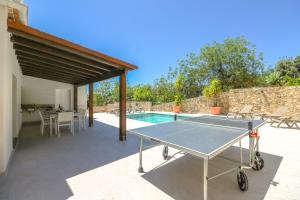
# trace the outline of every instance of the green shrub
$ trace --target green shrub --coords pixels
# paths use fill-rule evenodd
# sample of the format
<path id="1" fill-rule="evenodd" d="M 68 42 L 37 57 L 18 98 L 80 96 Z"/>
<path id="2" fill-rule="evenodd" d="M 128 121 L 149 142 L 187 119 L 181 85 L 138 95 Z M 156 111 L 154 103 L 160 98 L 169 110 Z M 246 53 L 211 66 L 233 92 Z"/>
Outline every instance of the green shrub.
<path id="1" fill-rule="evenodd" d="M 208 86 L 207 86 L 203 89 L 203 93 L 204 97 L 206 97 L 208 99 L 212 99 L 213 101 L 213 106 L 217 106 L 218 103 L 217 98 L 221 93 L 222 92 L 222 88 L 221 81 L 217 79 L 213 79 Z"/>
<path id="2" fill-rule="evenodd" d="M 284 77 L 282 81 L 282 85 L 289 86 L 299 86 L 300 84 L 300 78 L 292 78 L 288 76 L 284 76 Z"/>
<path id="3" fill-rule="evenodd" d="M 180 74 L 176 80 L 175 83 L 175 89 L 176 91 L 174 97 L 174 103 L 177 107 L 178 106 L 182 105 L 182 102 L 184 98 L 183 91 L 185 80 L 185 78 L 183 74 Z"/>
<path id="4" fill-rule="evenodd" d="M 174 99 L 174 103 L 177 107 L 178 106 L 182 105 L 183 97 L 183 95 L 181 94 L 176 94 L 174 97 L 175 101 Z"/>

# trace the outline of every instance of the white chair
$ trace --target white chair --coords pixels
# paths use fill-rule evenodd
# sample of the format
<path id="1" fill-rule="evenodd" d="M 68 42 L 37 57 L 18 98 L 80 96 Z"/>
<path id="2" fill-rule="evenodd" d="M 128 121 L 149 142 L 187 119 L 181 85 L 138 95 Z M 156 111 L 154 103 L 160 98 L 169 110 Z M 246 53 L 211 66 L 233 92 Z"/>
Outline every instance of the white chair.
<path id="1" fill-rule="evenodd" d="M 82 127 L 82 128 L 86 128 L 86 122 L 87 114 L 87 110 L 85 109 L 79 109 L 79 120 L 81 121 Z"/>
<path id="2" fill-rule="evenodd" d="M 45 113 L 40 110 L 38 110 L 39 115 L 41 119 L 41 124 L 40 129 L 42 137 L 44 133 L 44 130 L 45 126 L 49 126 L 51 129 L 50 124 L 50 120 Z"/>
<path id="3" fill-rule="evenodd" d="M 71 132 L 74 137 L 74 113 L 72 112 L 59 112 L 56 120 L 57 134 L 59 138 L 60 136 L 60 127 L 65 126 L 69 126 Z"/>
<path id="4" fill-rule="evenodd" d="M 79 108 L 78 113 L 77 112 L 74 116 L 74 122 L 78 122 L 78 130 L 80 130 L 80 124 L 81 122 L 81 127 L 84 128 L 86 127 L 86 121 L 87 113 L 86 109 L 80 109 Z"/>

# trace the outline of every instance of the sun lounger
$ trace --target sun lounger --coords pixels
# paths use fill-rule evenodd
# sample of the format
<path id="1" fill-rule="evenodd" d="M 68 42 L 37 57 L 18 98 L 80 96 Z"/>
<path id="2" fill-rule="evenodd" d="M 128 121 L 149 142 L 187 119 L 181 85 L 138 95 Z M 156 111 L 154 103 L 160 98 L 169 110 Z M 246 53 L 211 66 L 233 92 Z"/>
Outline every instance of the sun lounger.
<path id="1" fill-rule="evenodd" d="M 145 112 L 145 111 L 142 106 L 138 103 L 136 103 L 135 108 L 135 112 Z"/>
<path id="2" fill-rule="evenodd" d="M 288 111 L 288 108 L 285 106 L 281 106 L 277 108 L 273 113 L 269 114 L 264 114 L 260 117 L 263 119 L 267 121 L 268 119 L 272 124 L 273 120 L 275 122 L 279 122 L 277 121 L 281 119 L 280 118 L 284 119 L 285 115 Z"/>
<path id="3" fill-rule="evenodd" d="M 278 124 L 276 126 L 278 129 L 281 125 L 282 124 L 286 124 L 288 128 L 289 127 L 292 127 L 291 118 L 292 117 L 286 116 L 281 116 L 283 117 L 273 118 L 270 124 L 272 126 L 274 126 L 274 124 Z"/>
<path id="4" fill-rule="evenodd" d="M 296 128 L 299 129 L 300 129 L 300 124 L 299 126 L 300 122 L 300 113 L 299 115 L 291 117 L 290 122 L 291 120 L 291 127 L 293 127 L 295 125 Z"/>
<path id="5" fill-rule="evenodd" d="M 228 118 L 231 115 L 235 117 L 233 118 L 239 117 L 239 116 L 243 118 L 248 118 L 246 117 L 253 118 L 252 110 L 253 106 L 251 105 L 246 105 L 239 111 L 233 111 L 228 113 L 227 116 Z"/>

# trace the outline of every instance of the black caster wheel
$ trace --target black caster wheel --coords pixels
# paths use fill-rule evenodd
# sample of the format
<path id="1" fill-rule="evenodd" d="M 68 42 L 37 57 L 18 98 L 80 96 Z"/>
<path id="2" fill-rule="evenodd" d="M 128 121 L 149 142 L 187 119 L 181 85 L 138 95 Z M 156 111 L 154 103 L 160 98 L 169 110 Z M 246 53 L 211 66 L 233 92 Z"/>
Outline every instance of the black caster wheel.
<path id="1" fill-rule="evenodd" d="M 143 173 L 144 171 L 142 167 L 139 167 L 138 170 L 139 173 Z"/>
<path id="2" fill-rule="evenodd" d="M 248 189 L 248 180 L 246 175 L 244 171 L 239 171 L 237 175 L 237 179 L 238 185 L 241 191 L 247 191 Z"/>
<path id="3" fill-rule="evenodd" d="M 164 146 L 163 150 L 162 155 L 165 161 L 166 160 L 168 159 L 168 146 Z"/>
<path id="4" fill-rule="evenodd" d="M 251 167 L 256 171 L 260 171 L 259 170 L 263 169 L 264 165 L 264 160 L 259 156 L 255 156 L 254 163 L 252 164 L 255 164 Z"/>

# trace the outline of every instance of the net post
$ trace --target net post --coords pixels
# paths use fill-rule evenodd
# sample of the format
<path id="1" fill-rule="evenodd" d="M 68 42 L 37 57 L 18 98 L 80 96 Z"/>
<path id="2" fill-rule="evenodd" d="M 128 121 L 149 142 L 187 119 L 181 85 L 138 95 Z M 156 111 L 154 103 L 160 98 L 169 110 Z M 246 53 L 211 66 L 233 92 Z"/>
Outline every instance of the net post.
<path id="1" fill-rule="evenodd" d="M 174 121 L 178 120 L 177 119 L 177 114 L 175 114 L 174 117 Z"/>
<path id="2" fill-rule="evenodd" d="M 251 133 L 253 129 L 253 125 L 252 122 L 249 121 L 248 124 L 248 129 Z"/>

